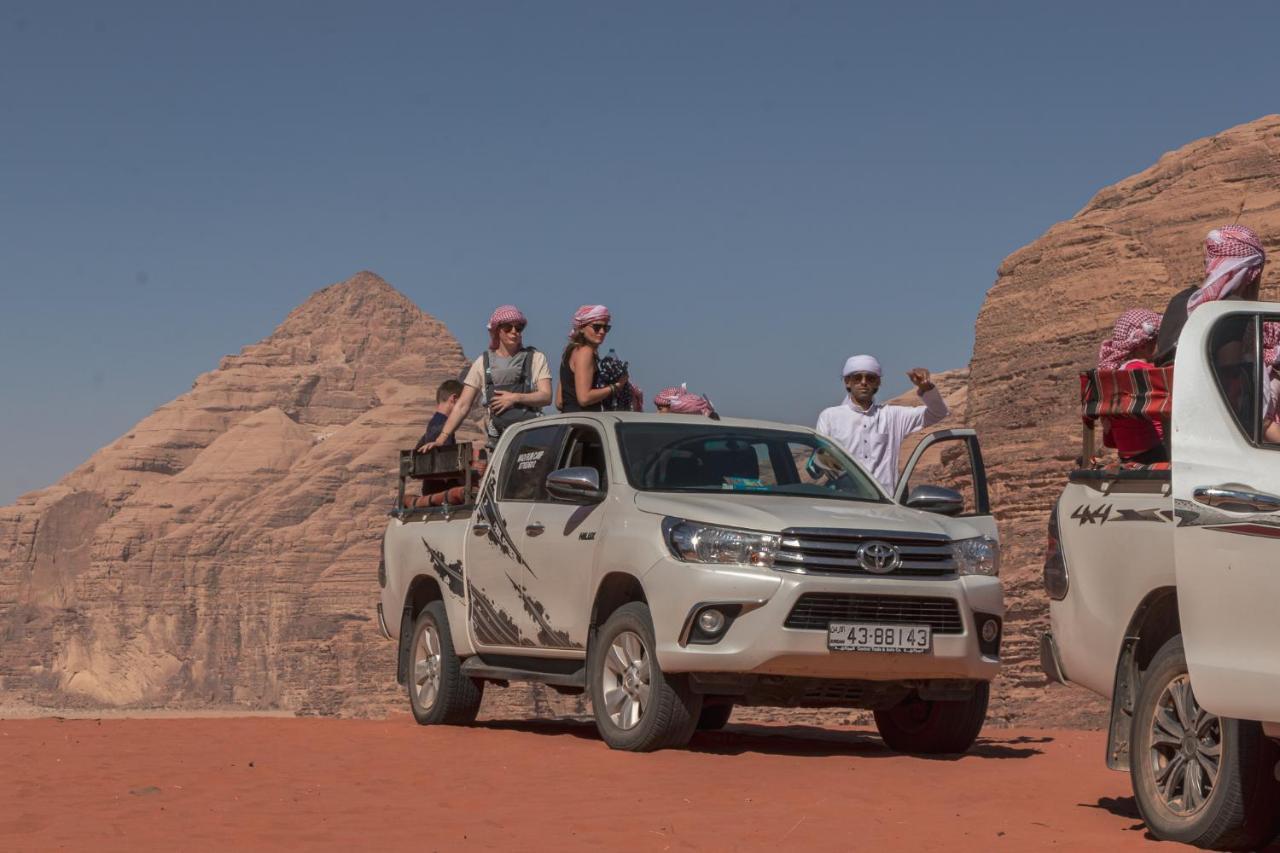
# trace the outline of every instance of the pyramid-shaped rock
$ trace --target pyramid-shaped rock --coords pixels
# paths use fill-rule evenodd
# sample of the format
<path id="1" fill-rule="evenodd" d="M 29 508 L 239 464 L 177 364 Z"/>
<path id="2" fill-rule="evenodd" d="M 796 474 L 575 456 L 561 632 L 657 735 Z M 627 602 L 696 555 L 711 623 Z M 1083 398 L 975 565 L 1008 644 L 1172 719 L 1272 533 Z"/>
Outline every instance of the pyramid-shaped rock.
<path id="1" fill-rule="evenodd" d="M 381 529 L 394 499 L 396 451 L 418 437 L 433 406 L 435 386 L 465 368 L 463 351 L 448 329 L 371 272 L 314 293 L 266 339 L 245 348 L 196 380 L 191 391 L 162 406 L 51 488 L 25 495 L 0 511 L 0 687 L 8 701 L 46 706 L 194 707 L 223 706 L 357 714 L 385 706 L 393 688 L 393 646 L 380 638 L 372 620 Z"/>

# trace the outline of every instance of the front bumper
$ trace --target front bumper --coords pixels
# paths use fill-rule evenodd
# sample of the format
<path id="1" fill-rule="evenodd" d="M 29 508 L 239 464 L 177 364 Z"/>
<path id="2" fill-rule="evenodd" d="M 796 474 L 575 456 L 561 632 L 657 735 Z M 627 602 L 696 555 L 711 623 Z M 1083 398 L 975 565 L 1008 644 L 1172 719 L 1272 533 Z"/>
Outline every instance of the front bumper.
<path id="1" fill-rule="evenodd" d="M 936 579 L 803 575 L 737 566 L 710 566 L 686 563 L 671 559 L 662 559 L 645 574 L 643 581 L 654 624 L 658 661 L 665 672 L 740 673 L 881 681 L 931 679 L 993 680 L 999 671 L 1000 657 L 981 653 L 974 612 L 1004 617 L 1002 590 L 998 577 Z M 829 651 L 826 630 L 792 629 L 783 626 L 800 596 L 809 593 L 906 596 L 955 599 L 963 624 L 962 633 L 932 635 L 932 649 L 925 654 Z M 689 614 L 700 602 L 741 602 L 748 605 L 715 644 L 681 644 Z"/>

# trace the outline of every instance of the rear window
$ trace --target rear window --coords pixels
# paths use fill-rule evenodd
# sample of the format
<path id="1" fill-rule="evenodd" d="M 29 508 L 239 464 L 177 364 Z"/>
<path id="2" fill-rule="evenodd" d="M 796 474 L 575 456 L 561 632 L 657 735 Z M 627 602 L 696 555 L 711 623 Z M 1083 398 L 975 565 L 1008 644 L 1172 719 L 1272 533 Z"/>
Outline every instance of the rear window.
<path id="1" fill-rule="evenodd" d="M 748 493 L 880 502 L 884 499 L 869 479 L 839 448 L 818 435 L 783 430 L 747 429 L 709 423 L 704 425 L 644 423 L 619 424 L 616 429 L 627 478 L 632 487 L 642 491 Z"/>

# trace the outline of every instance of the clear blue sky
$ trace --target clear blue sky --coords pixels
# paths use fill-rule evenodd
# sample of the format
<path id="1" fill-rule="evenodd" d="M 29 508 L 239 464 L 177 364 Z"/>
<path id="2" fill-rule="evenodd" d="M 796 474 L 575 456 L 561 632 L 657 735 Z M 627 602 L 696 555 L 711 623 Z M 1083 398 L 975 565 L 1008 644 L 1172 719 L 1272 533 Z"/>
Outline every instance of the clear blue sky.
<path id="1" fill-rule="evenodd" d="M 1079 209 L 1095 191 L 1192 140 L 1278 110 L 1280 3 L 1231 3 L 1220 20 L 1204 3 L 558 3 L 68 3 L 9 0 L 0 17 L 0 503 L 52 482 L 240 347 L 263 337 L 312 291 L 366 268 L 377 272 L 451 327 L 471 355 L 484 343 L 483 321 L 496 303 L 518 302 L 531 317 L 530 343 L 557 351 L 571 310 L 583 302 L 605 302 L 616 312 L 612 339 L 647 392 L 684 380 L 729 412 L 807 423 L 840 396 L 839 366 L 851 352 L 876 352 L 890 371 L 886 392 L 904 391 L 907 367 L 954 368 L 969 360 L 975 315 L 1003 257 Z"/>

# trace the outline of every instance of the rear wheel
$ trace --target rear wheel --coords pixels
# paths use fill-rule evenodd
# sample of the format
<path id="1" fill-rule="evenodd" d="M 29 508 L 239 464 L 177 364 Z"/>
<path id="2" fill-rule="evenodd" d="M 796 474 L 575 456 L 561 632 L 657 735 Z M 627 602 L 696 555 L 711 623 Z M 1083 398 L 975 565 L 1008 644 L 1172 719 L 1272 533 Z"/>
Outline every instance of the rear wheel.
<path id="1" fill-rule="evenodd" d="M 734 709 L 734 704 L 730 701 L 721 701 L 713 702 L 705 699 L 696 727 L 698 731 L 712 731 L 722 729 L 728 722 Z"/>
<path id="2" fill-rule="evenodd" d="M 641 602 L 630 602 L 617 609 L 598 631 L 589 653 L 588 678 L 594 717 L 601 736 L 611 748 L 642 752 L 683 745 L 688 742 L 699 719 L 703 697 L 690 691 L 684 677 L 664 675 L 656 660 L 654 634 L 648 606 Z"/>
<path id="3" fill-rule="evenodd" d="M 887 747 L 899 752 L 919 754 L 939 754 L 962 753 L 968 750 L 976 739 L 985 720 L 989 699 L 989 683 L 978 682 L 970 699 L 954 701 L 924 700 L 914 693 L 890 709 L 874 711 L 876 725 Z"/>
<path id="4" fill-rule="evenodd" d="M 422 610 L 414 624 L 409 676 L 407 686 L 412 712 L 418 724 L 469 724 L 475 720 L 481 703 L 483 684 L 461 674 L 461 662 L 454 652 L 446 611 L 442 601 L 432 601 Z"/>
<path id="5" fill-rule="evenodd" d="M 1181 636 L 1172 638 L 1161 648 L 1142 677 L 1132 725 L 1131 777 L 1138 807 L 1151 832 L 1159 838 L 1215 849 L 1256 849 L 1275 837 L 1280 817 L 1280 785 L 1274 775 L 1280 748 L 1263 735 L 1259 723 L 1219 717 L 1200 707 L 1191 685 Z"/>

